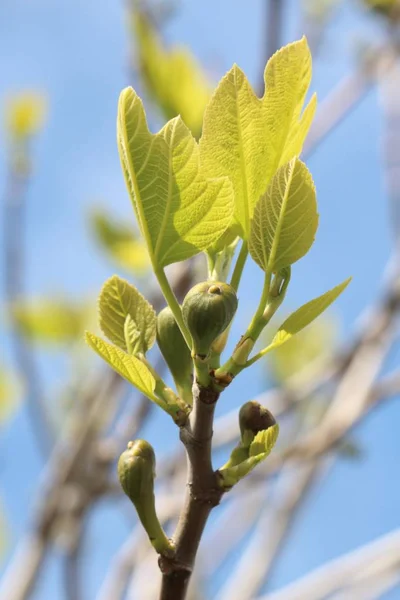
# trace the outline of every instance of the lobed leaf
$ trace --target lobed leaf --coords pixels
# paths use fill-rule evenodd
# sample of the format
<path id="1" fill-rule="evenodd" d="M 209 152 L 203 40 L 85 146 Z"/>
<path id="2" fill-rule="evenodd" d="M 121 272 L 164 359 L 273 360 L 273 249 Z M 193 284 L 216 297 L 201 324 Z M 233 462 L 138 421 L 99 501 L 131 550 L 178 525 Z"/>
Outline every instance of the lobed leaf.
<path id="1" fill-rule="evenodd" d="M 265 351 L 266 352 L 284 344 L 296 334 L 306 327 L 325 311 L 338 297 L 350 283 L 351 277 L 340 284 L 322 295 L 305 304 L 289 316 L 279 328 L 271 343 Z"/>
<path id="2" fill-rule="evenodd" d="M 249 252 L 257 264 L 265 271 L 275 272 L 294 263 L 308 252 L 313 243 L 318 224 L 318 218 L 315 187 L 310 173 L 305 165 L 299 159 L 295 158 L 279 169 L 265 193 L 260 199 L 256 206 L 251 226 L 249 242 Z"/>
<path id="3" fill-rule="evenodd" d="M 207 179 L 200 165 L 198 144 L 180 117 L 173 119 L 158 133 L 154 135 L 149 132 L 142 103 L 132 88 L 127 88 L 120 95 L 117 130 L 119 152 L 126 182 L 141 230 L 146 242 L 153 267 L 158 268 L 186 259 L 204 250 L 218 240 L 231 223 L 233 214 L 233 192 L 231 183 L 227 178 Z"/>
<path id="4" fill-rule="evenodd" d="M 156 313 L 150 304 L 133 285 L 115 275 L 105 282 L 99 297 L 99 315 L 100 327 L 107 338 L 123 350 L 134 354 L 141 353 L 145 354 L 154 344 L 156 336 Z"/>
<path id="5" fill-rule="evenodd" d="M 145 364 L 142 363 L 137 357 L 128 354 L 119 348 L 110 344 L 92 333 L 86 331 L 85 338 L 88 345 L 116 371 L 120 375 L 150 399 L 158 404 L 160 402 L 154 393 L 156 383 L 153 376 Z"/>
<path id="6" fill-rule="evenodd" d="M 233 183 L 235 196 L 235 217 L 242 229 L 241 236 L 247 239 L 250 232 L 250 223 L 256 203 L 267 187 L 279 166 L 301 153 L 302 147 L 314 114 L 316 105 L 315 95 L 301 115 L 304 100 L 311 80 L 311 55 L 305 38 L 299 41 L 284 47 L 271 58 L 265 69 L 265 94 L 261 100 L 257 97 L 243 72 L 235 65 L 220 82 L 205 112 L 200 148 L 201 159 L 209 174 L 215 177 L 228 176 Z"/>

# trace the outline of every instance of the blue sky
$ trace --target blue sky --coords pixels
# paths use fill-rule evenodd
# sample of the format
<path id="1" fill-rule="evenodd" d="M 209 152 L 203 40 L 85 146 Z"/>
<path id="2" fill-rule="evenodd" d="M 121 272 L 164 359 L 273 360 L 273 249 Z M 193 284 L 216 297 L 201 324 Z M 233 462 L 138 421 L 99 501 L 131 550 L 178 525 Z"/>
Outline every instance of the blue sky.
<path id="1" fill-rule="evenodd" d="M 115 140 L 116 105 L 120 90 L 128 84 L 128 41 L 122 1 L 38 0 L 2 0 L 0 7 L 0 103 L 12 92 L 28 89 L 43 90 L 51 107 L 46 128 L 35 143 L 35 175 L 29 190 L 27 233 L 28 289 L 31 294 L 64 293 L 74 298 L 94 295 L 114 269 L 100 257 L 88 231 L 86 215 L 93 204 L 99 201 L 115 213 L 134 220 L 121 174 Z M 387 201 L 380 162 L 382 125 L 377 91 L 371 91 L 354 114 L 332 133 L 308 162 L 317 186 L 321 223 L 314 248 L 295 268 L 287 304 L 293 308 L 332 287 L 351 274 L 355 280 L 334 308 L 342 325 L 343 338 L 352 331 L 356 317 L 378 293 L 381 274 L 391 248 Z M 399 526 L 400 485 L 392 475 L 398 471 L 399 446 L 396 420 L 400 415 L 398 403 L 392 402 L 379 410 L 355 432 L 366 454 L 359 463 L 338 461 L 328 482 L 317 486 L 310 502 L 304 506 L 271 582 L 274 587 L 284 584 L 321 563 Z M 262 0 L 205 0 L 181 2 L 181 10 L 165 29 L 168 42 L 188 44 L 216 82 L 236 61 L 255 84 L 259 82 L 262 64 L 263 4 Z M 10 520 L 9 547 L 10 553 L 28 520 L 27 498 L 31 498 L 37 486 L 41 463 L 35 449 L 24 409 L 0 436 L 0 483 L 6 511 Z M 355 42 L 361 35 L 377 35 L 376 29 L 352 6 L 346 6 L 329 28 L 324 46 L 314 68 L 313 88 L 321 99 L 352 67 Z M 113 552 L 127 536 L 126 522 L 108 505 L 103 505 L 90 520 L 85 561 L 89 569 L 86 597 L 92 599 Z M 263 390 L 265 383 L 262 379 L 244 377 L 220 404 L 219 413 Z M 245 322 L 246 312 L 254 303 L 254 281 L 261 282 L 257 266 L 247 268 L 240 295 L 241 307 L 235 328 L 238 335 Z M 38 600 L 54 598 L 60 584 L 61 570 L 55 557 L 34 598 Z M 298 2 L 287 2 L 283 42 L 294 40 L 302 34 L 298 18 Z M 54 386 L 63 382 L 63 361 L 54 360 L 55 370 L 48 368 L 49 356 L 42 356 L 42 370 Z M 161 417 L 148 430 L 149 440 L 158 448 L 157 437 L 161 428 L 168 430 L 165 443 L 172 444 L 174 429 Z M 0 184 L 4 189 L 5 153 L 3 130 L 0 130 Z M 7 333 L 2 332 L 7 357 Z"/>

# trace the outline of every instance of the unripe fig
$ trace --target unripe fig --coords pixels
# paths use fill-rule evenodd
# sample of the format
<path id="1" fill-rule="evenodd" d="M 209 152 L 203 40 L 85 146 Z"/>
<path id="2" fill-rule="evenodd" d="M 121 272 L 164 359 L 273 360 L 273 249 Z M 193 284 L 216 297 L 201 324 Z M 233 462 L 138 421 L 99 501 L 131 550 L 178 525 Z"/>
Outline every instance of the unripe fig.
<path id="1" fill-rule="evenodd" d="M 155 474 L 155 455 L 152 447 L 146 440 L 137 440 L 133 442 L 129 442 L 127 449 L 121 455 L 118 462 L 118 474 L 121 485 L 125 493 L 135 505 L 139 513 L 138 503 L 140 504 L 153 495 L 153 491 Z"/>
<path id="2" fill-rule="evenodd" d="M 157 315 L 157 341 L 161 352 L 170 370 L 175 382 L 179 396 L 187 402 L 191 403 L 191 393 L 193 364 L 190 351 L 170 308 L 167 306 Z"/>
<path id="3" fill-rule="evenodd" d="M 135 506 L 139 518 L 153 546 L 157 552 L 161 554 L 170 555 L 173 551 L 173 544 L 166 536 L 158 520 L 155 507 L 154 487 L 155 471 L 155 455 L 152 446 L 144 440 L 138 440 L 128 443 L 128 447 L 121 455 L 118 462 L 118 473 L 120 482 L 123 489 L 126 494 Z"/>
<path id="4" fill-rule="evenodd" d="M 242 406 L 239 412 L 239 422 L 241 434 L 241 441 L 243 446 L 249 446 L 258 432 L 267 430 L 268 429 L 276 424 L 276 420 L 270 411 L 255 401 L 249 401 Z"/>
<path id="5" fill-rule="evenodd" d="M 193 354 L 201 358 L 205 358 L 209 353 L 211 345 L 218 336 L 222 334 L 231 322 L 235 314 L 237 308 L 238 302 L 235 290 L 227 283 L 210 281 L 197 284 L 189 291 L 184 300 L 182 306 L 182 313 L 184 321 L 193 339 Z"/>

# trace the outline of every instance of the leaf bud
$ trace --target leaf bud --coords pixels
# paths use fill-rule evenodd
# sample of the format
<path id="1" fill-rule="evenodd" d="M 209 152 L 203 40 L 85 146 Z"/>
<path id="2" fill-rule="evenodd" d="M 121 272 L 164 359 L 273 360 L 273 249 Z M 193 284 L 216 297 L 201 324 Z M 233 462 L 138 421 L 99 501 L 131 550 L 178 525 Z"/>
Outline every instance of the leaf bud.
<path id="1" fill-rule="evenodd" d="M 196 285 L 189 291 L 184 300 L 182 306 L 182 313 L 184 321 L 193 339 L 193 347 L 192 354 L 198 356 L 203 359 L 208 355 L 212 344 L 226 329 L 230 324 L 235 314 L 237 308 L 238 302 L 235 290 L 228 283 L 208 281 Z"/>
<path id="2" fill-rule="evenodd" d="M 241 441 L 243 446 L 248 447 L 258 432 L 266 430 L 275 425 L 276 421 L 274 417 L 270 411 L 255 401 L 249 401 L 242 406 L 239 412 L 239 422 L 241 434 Z"/>

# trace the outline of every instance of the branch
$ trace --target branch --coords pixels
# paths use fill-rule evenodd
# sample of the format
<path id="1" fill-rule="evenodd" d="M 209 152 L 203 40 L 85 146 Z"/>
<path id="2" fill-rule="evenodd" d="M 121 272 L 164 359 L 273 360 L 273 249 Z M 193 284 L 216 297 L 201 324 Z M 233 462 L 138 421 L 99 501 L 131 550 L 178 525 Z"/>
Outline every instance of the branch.
<path id="1" fill-rule="evenodd" d="M 180 600 L 184 598 L 193 568 L 198 547 L 209 515 L 213 507 L 219 504 L 223 491 L 218 486 L 217 477 L 213 470 L 211 459 L 211 449 L 213 421 L 214 412 L 219 393 L 195 383 L 193 387 L 193 410 L 190 416 L 189 424 L 181 429 L 181 439 L 186 449 L 188 461 L 188 474 L 186 496 L 174 540 L 176 551 L 174 558 L 161 557 L 159 565 L 163 575 L 160 600 Z"/>
<path id="2" fill-rule="evenodd" d="M 355 109 L 377 82 L 385 77 L 396 62 L 396 53 L 390 46 L 386 46 L 376 53 L 375 61 L 366 68 L 361 67 L 354 73 L 344 78 L 329 94 L 322 102 L 310 130 L 303 148 L 304 155 L 308 156 L 314 152 L 325 138 L 330 133 Z"/>
<path id="3" fill-rule="evenodd" d="M 260 79 L 260 95 L 263 95 L 265 86 L 264 79 L 264 68 L 268 61 L 272 56 L 281 46 L 281 37 L 283 21 L 283 10 L 284 0 L 265 0 L 265 36 L 263 36 L 265 40 L 265 52 L 262 53 L 263 58 L 261 78 Z"/>
<path id="4" fill-rule="evenodd" d="M 307 600 L 323 600 L 335 592 L 367 580 L 374 582 L 376 578 L 380 577 L 385 573 L 398 569 L 400 564 L 400 528 L 352 552 L 338 558 L 313 571 L 302 578 L 274 593 L 263 596 L 260 600 L 296 600 L 300 598 L 307 598 Z M 351 595 L 352 600 L 356 600 L 357 596 Z"/>

